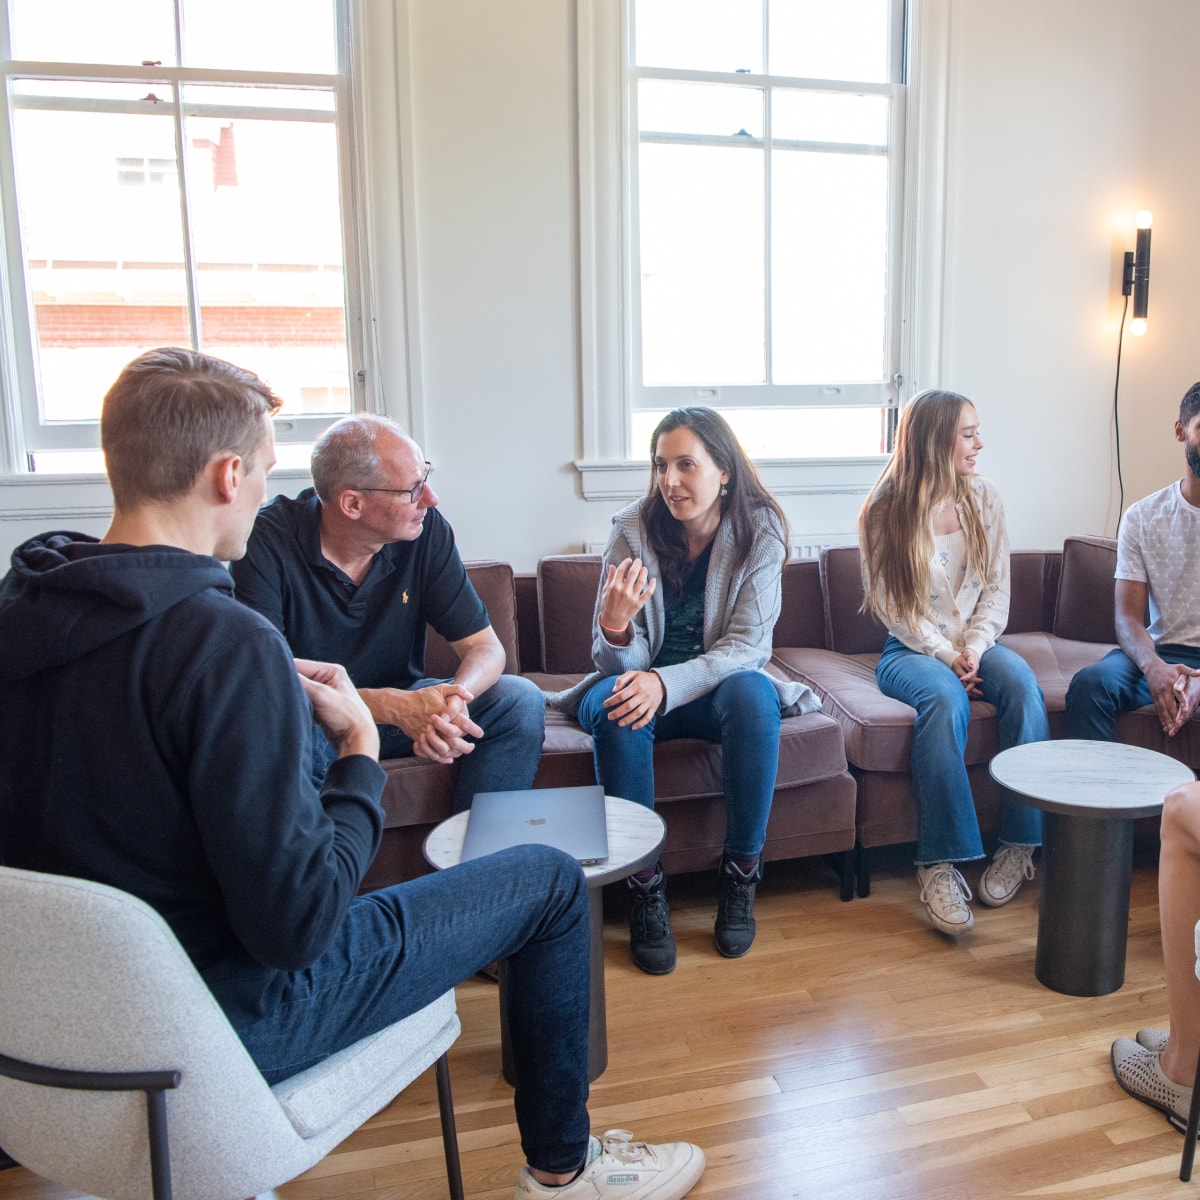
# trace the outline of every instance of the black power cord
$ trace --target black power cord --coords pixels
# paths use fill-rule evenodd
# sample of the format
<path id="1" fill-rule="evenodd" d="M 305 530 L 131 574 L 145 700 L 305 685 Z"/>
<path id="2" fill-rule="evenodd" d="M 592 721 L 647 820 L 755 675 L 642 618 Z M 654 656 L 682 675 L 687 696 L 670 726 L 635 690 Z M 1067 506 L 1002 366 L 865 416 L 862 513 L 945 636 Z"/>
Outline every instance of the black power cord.
<path id="1" fill-rule="evenodd" d="M 1129 293 L 1126 291 L 1119 331 L 1113 401 L 1113 421 L 1115 434 L 1116 466 L 1119 489 L 1119 507 L 1117 520 L 1118 528 L 1124 509 L 1124 489 L 1121 462 L 1121 452 L 1119 410 L 1118 398 L 1123 337 L 1129 304 Z"/>

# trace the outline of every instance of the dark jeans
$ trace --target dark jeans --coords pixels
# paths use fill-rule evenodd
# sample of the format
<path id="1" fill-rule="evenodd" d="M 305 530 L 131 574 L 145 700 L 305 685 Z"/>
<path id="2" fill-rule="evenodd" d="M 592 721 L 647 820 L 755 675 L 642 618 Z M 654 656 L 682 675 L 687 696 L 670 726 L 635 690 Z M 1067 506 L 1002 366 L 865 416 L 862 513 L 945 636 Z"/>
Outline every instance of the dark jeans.
<path id="1" fill-rule="evenodd" d="M 457 759 L 457 776 L 453 805 L 455 813 L 468 809 L 476 793 L 484 791 L 524 790 L 530 788 L 539 763 L 544 736 L 545 704 L 544 694 L 530 681 L 519 676 L 505 675 L 468 705 L 471 718 L 485 731 L 482 739 L 470 739 L 475 749 Z M 380 725 L 380 759 L 413 757 L 413 741 L 396 726 Z M 314 728 L 313 749 L 314 758 L 313 777 L 319 789 L 336 754 L 319 728 Z M 413 690 L 450 680 L 422 679 L 411 685 Z"/>
<path id="2" fill-rule="evenodd" d="M 781 717 L 778 695 L 769 677 L 758 671 L 740 671 L 726 677 L 712 692 L 657 717 L 637 731 L 610 720 L 602 702 L 612 694 L 615 676 L 600 680 L 585 693 L 579 706 L 577 720 L 593 737 L 596 778 L 608 794 L 630 800 L 649 808 L 654 808 L 653 743 L 680 738 L 698 738 L 722 745 L 723 780 L 727 811 L 725 854 L 737 858 L 757 858 L 763 847 L 777 773 Z"/>
<path id="3" fill-rule="evenodd" d="M 522 846 L 355 898 L 332 947 L 307 969 L 289 973 L 283 1000 L 272 1014 L 237 1032 L 269 1083 L 278 1082 L 418 1010 L 495 959 L 504 959 L 507 1015 L 516 1081 L 514 1104 L 524 1152 L 530 1165 L 556 1174 L 575 1170 L 583 1160 L 589 1136 L 587 1066 L 590 969 L 590 907 L 584 876 L 574 859 L 546 846 Z"/>
<path id="4" fill-rule="evenodd" d="M 1077 672 L 1068 689 L 1066 700 L 1067 737 L 1077 739 L 1110 741 L 1114 738 L 1117 715 L 1153 702 L 1143 672 L 1119 649 L 1114 649 L 1098 662 Z M 1200 648 L 1165 644 L 1155 648 L 1164 661 L 1200 669 Z"/>

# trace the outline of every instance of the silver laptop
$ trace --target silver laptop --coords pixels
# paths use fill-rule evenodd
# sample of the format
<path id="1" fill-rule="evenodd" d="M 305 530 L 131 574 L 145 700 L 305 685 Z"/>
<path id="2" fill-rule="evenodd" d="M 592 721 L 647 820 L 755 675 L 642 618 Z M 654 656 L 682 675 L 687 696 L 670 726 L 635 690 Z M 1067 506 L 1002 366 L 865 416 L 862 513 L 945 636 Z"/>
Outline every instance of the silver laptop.
<path id="1" fill-rule="evenodd" d="M 460 861 L 465 861 L 517 845 L 538 844 L 553 846 L 573 856 L 583 865 L 599 864 L 609 857 L 604 792 L 600 785 L 477 793 L 472 801 Z"/>

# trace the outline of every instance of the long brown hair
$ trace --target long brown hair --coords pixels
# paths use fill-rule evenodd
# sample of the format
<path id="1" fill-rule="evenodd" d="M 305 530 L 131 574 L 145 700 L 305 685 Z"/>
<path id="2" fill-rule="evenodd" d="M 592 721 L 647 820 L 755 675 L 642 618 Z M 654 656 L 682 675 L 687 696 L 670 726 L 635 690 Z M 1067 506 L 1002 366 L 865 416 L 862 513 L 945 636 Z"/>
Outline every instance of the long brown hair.
<path id="1" fill-rule="evenodd" d="M 762 482 L 731 428 L 720 414 L 708 407 L 692 406 L 672 410 L 665 415 L 655 428 L 650 439 L 651 475 L 647 494 L 641 505 L 641 516 L 647 532 L 647 541 L 657 556 L 664 579 L 677 588 L 680 584 L 682 568 L 687 559 L 688 545 L 682 524 L 672 516 L 659 490 L 654 460 L 660 436 L 682 427 L 691 430 L 700 440 L 720 471 L 729 473 L 724 495 L 719 499 L 722 519 L 729 519 L 734 537 L 735 553 L 734 570 L 741 569 L 749 555 L 755 535 L 755 515 L 759 509 L 768 508 L 775 516 L 778 524 L 776 531 L 783 545 L 786 559 L 789 541 L 789 527 L 781 507 Z"/>
<path id="2" fill-rule="evenodd" d="M 935 549 L 931 524 L 933 504 L 952 494 L 958 506 L 966 538 L 968 565 L 983 573 L 987 565 L 987 542 L 970 477 L 957 476 L 953 464 L 958 427 L 964 405 L 973 403 L 964 396 L 949 391 L 929 390 L 914 397 L 901 413 L 893 455 L 860 510 L 858 527 L 865 582 L 864 610 L 887 620 L 890 614 L 908 625 L 916 625 L 927 612 L 930 564 Z"/>

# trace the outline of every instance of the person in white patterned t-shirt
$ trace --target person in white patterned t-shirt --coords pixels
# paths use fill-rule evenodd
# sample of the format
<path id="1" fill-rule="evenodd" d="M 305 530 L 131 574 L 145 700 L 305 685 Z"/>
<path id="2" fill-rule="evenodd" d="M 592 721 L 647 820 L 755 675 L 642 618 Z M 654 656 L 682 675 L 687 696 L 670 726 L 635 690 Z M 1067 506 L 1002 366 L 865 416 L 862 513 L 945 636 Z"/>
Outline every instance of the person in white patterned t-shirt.
<path id="1" fill-rule="evenodd" d="M 1183 478 L 1131 505 L 1120 524 L 1115 575 L 1116 636 L 1120 648 L 1075 675 L 1065 698 L 1068 737 L 1112 741 L 1117 715 L 1153 703 L 1164 732 L 1173 738 L 1200 704 L 1200 385 L 1198 381 L 1183 395 L 1174 436 L 1183 444 L 1187 469 Z M 1148 604 L 1151 621 L 1148 628 L 1144 622 Z"/>
<path id="2" fill-rule="evenodd" d="M 915 708 L 911 762 L 918 817 L 917 866 L 922 898 L 933 928 L 956 937 L 973 928 L 972 893 L 956 864 L 985 857 L 964 756 L 973 697 L 996 706 L 1001 749 L 1050 737 L 1043 695 L 1031 668 L 1018 654 L 996 642 L 1007 622 L 1009 605 L 1009 558 L 1002 500 L 993 485 L 975 474 L 976 456 L 982 448 L 975 405 L 955 392 L 927 391 L 912 399 L 901 414 L 893 456 L 864 504 L 859 520 L 865 595 L 863 609 L 878 616 L 890 631 L 875 672 L 882 692 Z M 993 908 L 1007 903 L 1034 873 L 1032 854 L 1041 841 L 1041 813 L 1005 793 L 998 850 L 979 880 L 979 899 Z"/>

